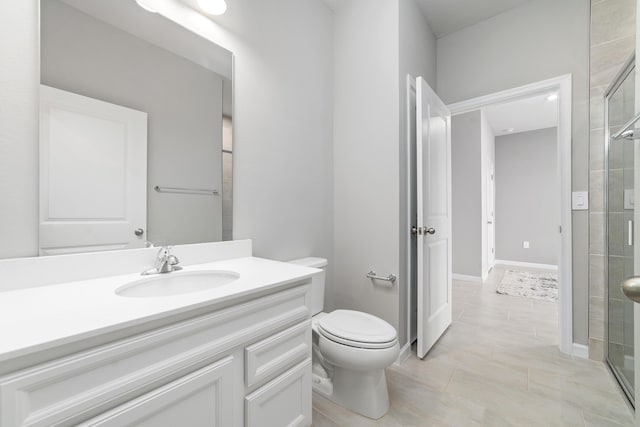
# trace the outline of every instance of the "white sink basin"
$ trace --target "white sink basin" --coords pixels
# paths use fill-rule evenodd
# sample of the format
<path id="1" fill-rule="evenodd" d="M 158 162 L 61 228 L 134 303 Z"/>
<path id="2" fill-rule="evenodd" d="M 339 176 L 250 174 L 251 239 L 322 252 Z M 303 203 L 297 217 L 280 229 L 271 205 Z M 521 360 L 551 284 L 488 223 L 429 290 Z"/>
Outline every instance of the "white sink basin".
<path id="1" fill-rule="evenodd" d="M 174 272 L 156 275 L 151 277 L 128 283 L 116 289 L 115 292 L 118 296 L 140 298 L 151 297 L 161 297 L 205 291 L 220 287 L 231 283 L 241 277 L 238 273 L 230 271 L 216 270 L 204 270 L 206 271 L 180 272 Z"/>

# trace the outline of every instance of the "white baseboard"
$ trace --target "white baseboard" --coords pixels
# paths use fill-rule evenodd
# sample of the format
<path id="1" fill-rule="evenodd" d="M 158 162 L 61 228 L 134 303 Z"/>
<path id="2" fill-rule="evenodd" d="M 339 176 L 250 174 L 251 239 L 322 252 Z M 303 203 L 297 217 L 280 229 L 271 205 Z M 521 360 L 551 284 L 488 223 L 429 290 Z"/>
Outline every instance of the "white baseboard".
<path id="1" fill-rule="evenodd" d="M 573 356 L 585 359 L 589 359 L 589 353 L 588 346 L 583 344 L 573 343 L 572 354 Z"/>
<path id="2" fill-rule="evenodd" d="M 411 344 L 407 342 L 401 349 L 398 357 L 394 363 L 396 365 L 400 365 L 403 363 L 410 357 L 411 353 Z"/>
<path id="3" fill-rule="evenodd" d="M 533 263 L 514 261 L 500 260 L 496 260 L 496 265 L 516 266 L 520 267 L 531 268 L 545 269 L 554 270 L 558 270 L 558 265 L 545 264 Z"/>
<path id="4" fill-rule="evenodd" d="M 482 283 L 483 281 L 482 277 L 478 276 L 472 276 L 468 275 L 456 274 L 455 273 L 451 275 L 453 280 L 465 281 Z"/>

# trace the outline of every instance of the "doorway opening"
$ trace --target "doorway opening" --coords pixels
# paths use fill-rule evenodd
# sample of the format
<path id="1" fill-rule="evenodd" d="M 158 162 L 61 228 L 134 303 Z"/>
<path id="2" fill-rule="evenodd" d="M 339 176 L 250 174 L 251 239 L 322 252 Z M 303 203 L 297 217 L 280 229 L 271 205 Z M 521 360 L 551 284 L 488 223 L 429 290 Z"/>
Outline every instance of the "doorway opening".
<path id="1" fill-rule="evenodd" d="M 555 116 L 558 125 L 550 132 L 554 133 L 557 143 L 553 154 L 556 158 L 557 186 L 547 190 L 555 204 L 552 217 L 556 225 L 556 237 L 552 239 L 557 256 L 558 276 L 558 344 L 561 351 L 570 354 L 574 354 L 572 319 L 572 274 L 571 199 L 571 76 L 567 75 L 449 105 L 452 117 L 483 109 L 497 108 L 513 102 L 554 95 L 558 99 L 552 99 L 557 105 Z M 485 278 L 495 262 L 495 249 L 496 241 L 493 237 L 499 220 L 491 206 L 500 195 L 493 191 L 498 163 L 491 158 L 479 163 L 485 165 L 478 172 L 478 179 L 482 179 L 484 190 L 481 199 L 480 210 L 483 223 L 475 226 L 485 235 L 478 243 L 480 250 L 486 255 L 479 257 L 481 261 L 477 282 Z M 415 247 L 413 239 L 409 239 L 407 271 L 410 284 L 407 319 L 410 342 L 414 342 L 416 326 L 416 291 L 418 278 L 415 269 Z M 408 200 L 409 223 L 412 223 L 413 202 Z M 542 267 L 555 264 L 540 261 L 531 263 L 535 267 Z M 411 146 L 411 138 L 416 135 L 409 135 L 408 155 L 416 151 Z M 407 179 L 411 182 L 413 168 L 409 167 Z M 505 134 L 516 133 L 506 131 L 511 127 L 504 127 Z M 457 231 L 465 231 L 453 229 L 454 236 Z M 492 256 L 490 246 L 494 246 Z M 452 213 L 456 215 L 455 205 Z M 452 188 L 456 191 L 455 181 Z M 454 265 L 457 260 L 454 253 Z M 525 240 L 520 244 L 525 247 Z M 478 150 L 480 156 L 483 150 Z"/>

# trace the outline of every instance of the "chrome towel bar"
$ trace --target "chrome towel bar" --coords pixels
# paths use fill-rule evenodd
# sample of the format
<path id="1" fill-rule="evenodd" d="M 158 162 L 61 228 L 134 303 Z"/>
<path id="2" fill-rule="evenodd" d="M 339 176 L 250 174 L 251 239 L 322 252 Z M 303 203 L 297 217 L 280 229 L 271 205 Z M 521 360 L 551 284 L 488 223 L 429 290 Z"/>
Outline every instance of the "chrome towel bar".
<path id="1" fill-rule="evenodd" d="M 174 187 L 168 187 L 154 186 L 154 190 L 158 192 L 169 193 L 195 194 L 204 195 L 217 195 L 219 194 L 218 190 L 214 189 L 197 189 Z"/>
<path id="2" fill-rule="evenodd" d="M 390 274 L 387 276 L 378 276 L 375 271 L 371 270 L 366 275 L 366 277 L 375 280 L 380 280 L 387 281 L 393 283 L 395 282 L 397 278 L 394 274 Z"/>

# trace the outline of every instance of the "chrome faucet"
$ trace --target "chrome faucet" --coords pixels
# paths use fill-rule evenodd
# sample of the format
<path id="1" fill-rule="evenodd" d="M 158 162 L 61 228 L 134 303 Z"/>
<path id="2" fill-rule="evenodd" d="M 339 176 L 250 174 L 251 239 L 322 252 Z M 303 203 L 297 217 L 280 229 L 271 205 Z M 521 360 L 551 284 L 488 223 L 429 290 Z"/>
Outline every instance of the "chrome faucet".
<path id="1" fill-rule="evenodd" d="M 159 251 L 156 258 L 156 262 L 154 267 L 150 269 L 146 270 L 141 273 L 143 275 L 158 274 L 162 274 L 169 273 L 173 271 L 181 270 L 183 267 L 178 266 L 179 262 L 178 258 L 170 253 L 171 246 L 163 246 Z"/>

